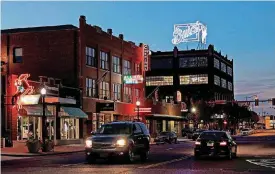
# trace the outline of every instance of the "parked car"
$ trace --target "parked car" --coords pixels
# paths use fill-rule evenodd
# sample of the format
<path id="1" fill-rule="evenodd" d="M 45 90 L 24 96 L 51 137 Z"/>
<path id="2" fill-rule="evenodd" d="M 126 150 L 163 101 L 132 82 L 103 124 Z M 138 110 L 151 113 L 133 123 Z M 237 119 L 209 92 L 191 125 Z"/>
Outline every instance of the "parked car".
<path id="1" fill-rule="evenodd" d="M 159 143 L 163 143 L 167 142 L 165 143 L 169 143 L 171 144 L 172 142 L 177 143 L 177 138 L 178 138 L 176 133 L 175 132 L 163 131 L 165 132 L 161 132 L 155 139 L 155 141 L 158 145 Z"/>
<path id="2" fill-rule="evenodd" d="M 241 130 L 241 135 L 245 136 L 253 134 L 253 130 L 248 128 L 245 128 Z"/>
<path id="3" fill-rule="evenodd" d="M 148 130 L 144 124 L 140 122 L 113 122 L 102 125 L 100 129 L 97 131 L 90 137 L 86 139 L 85 153 L 87 162 L 90 163 L 95 163 L 96 159 L 103 158 L 118 157 L 122 157 L 129 162 L 133 162 L 138 155 L 142 161 L 146 161 L 148 157 L 150 149 L 150 135 Z"/>
<path id="4" fill-rule="evenodd" d="M 227 132 L 223 131 L 203 131 L 195 143 L 194 153 L 195 159 L 199 159 L 202 156 L 224 156 L 231 160 L 233 158 L 237 156 L 237 145 L 235 141 L 235 138 L 232 138 Z"/>
<path id="5" fill-rule="evenodd" d="M 195 131 L 192 135 L 192 139 L 195 141 L 203 131 L 206 131 L 204 130 L 199 130 Z"/>
<path id="6" fill-rule="evenodd" d="M 186 132 L 187 137 L 188 139 L 192 139 L 193 133 L 196 131 L 191 129 L 190 130 Z"/>

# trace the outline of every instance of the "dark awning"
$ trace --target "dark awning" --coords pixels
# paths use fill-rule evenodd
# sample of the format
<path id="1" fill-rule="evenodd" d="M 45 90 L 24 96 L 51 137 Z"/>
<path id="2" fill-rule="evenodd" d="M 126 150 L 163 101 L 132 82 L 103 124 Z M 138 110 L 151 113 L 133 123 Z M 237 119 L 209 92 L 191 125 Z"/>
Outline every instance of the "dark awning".
<path id="1" fill-rule="evenodd" d="M 186 117 L 182 116 L 166 115 L 164 114 L 149 114 L 151 115 L 146 115 L 145 118 L 148 119 L 154 119 L 154 118 L 158 119 L 173 120 L 178 120 L 187 121 L 188 119 Z"/>
<path id="2" fill-rule="evenodd" d="M 43 116 L 43 106 L 41 105 L 26 105 L 22 107 L 23 108 L 19 110 L 19 114 L 22 116 Z M 47 108 L 46 106 L 45 109 L 45 115 L 48 116 L 53 116 L 53 115 Z"/>
<path id="3" fill-rule="evenodd" d="M 62 106 L 61 105 L 60 112 L 61 110 L 60 115 L 61 116 L 75 117 L 78 118 L 88 118 L 88 115 L 79 108 L 70 107 L 66 107 Z"/>

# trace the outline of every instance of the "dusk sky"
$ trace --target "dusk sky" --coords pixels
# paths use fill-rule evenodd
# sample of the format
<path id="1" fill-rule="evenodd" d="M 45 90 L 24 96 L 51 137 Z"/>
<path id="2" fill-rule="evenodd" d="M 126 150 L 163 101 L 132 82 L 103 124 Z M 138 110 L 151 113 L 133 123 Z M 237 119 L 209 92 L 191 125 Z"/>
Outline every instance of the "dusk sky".
<path id="1" fill-rule="evenodd" d="M 173 25 L 178 24 L 191 23 L 199 21 L 206 25 L 208 29 L 207 44 L 214 44 L 215 48 L 224 55 L 228 55 L 229 59 L 234 59 L 234 72 L 235 92 L 237 100 L 244 100 L 244 96 L 248 96 L 256 94 L 262 99 L 267 99 L 275 96 L 275 2 L 2 2 L 2 16 L 1 29 L 13 28 L 70 24 L 78 26 L 78 20 L 80 15 L 85 15 L 88 24 L 101 26 L 106 32 L 107 28 L 112 28 L 115 36 L 122 32 L 126 40 L 132 41 L 137 44 L 141 43 L 148 43 L 152 51 L 165 51 L 172 50 L 173 46 L 171 42 L 173 31 Z M 275 114 L 275 109 L 270 109 L 271 104 L 264 104 L 265 111 Z M 180 44 L 178 49 L 186 49 L 186 44 Z M 189 44 L 189 49 L 198 45 Z M 262 111 L 262 106 L 255 111 L 259 112 Z"/>

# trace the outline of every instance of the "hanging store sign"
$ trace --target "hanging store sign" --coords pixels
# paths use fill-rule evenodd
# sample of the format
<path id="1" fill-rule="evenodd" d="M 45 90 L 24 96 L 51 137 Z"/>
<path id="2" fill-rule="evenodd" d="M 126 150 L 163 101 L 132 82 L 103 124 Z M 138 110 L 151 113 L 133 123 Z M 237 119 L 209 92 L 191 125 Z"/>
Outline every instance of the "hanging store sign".
<path id="1" fill-rule="evenodd" d="M 206 44 L 207 28 L 207 27 L 198 21 L 196 23 L 180 24 L 175 24 L 174 26 L 174 30 L 173 34 L 174 38 L 172 40 L 172 44 L 176 45 L 180 43 L 193 42 L 199 42 L 205 44 Z"/>
<path id="2" fill-rule="evenodd" d="M 25 96 L 21 96 L 18 102 L 20 105 L 35 105 L 39 103 L 40 95 L 23 95 Z"/>
<path id="3" fill-rule="evenodd" d="M 144 113 L 151 113 L 152 108 L 135 108 L 134 110 L 135 112 Z"/>
<path id="4" fill-rule="evenodd" d="M 144 43 L 143 49 L 144 63 L 144 71 L 148 71 L 149 69 L 149 52 L 150 54 L 149 46 L 145 44 Z"/>
<path id="5" fill-rule="evenodd" d="M 143 83 L 143 79 L 142 75 L 125 75 L 123 78 L 124 84 L 136 84 Z"/>
<path id="6" fill-rule="evenodd" d="M 114 111 L 115 109 L 115 107 L 114 102 L 110 103 L 101 103 L 97 102 L 96 105 L 96 112 L 99 113 L 102 111 Z"/>

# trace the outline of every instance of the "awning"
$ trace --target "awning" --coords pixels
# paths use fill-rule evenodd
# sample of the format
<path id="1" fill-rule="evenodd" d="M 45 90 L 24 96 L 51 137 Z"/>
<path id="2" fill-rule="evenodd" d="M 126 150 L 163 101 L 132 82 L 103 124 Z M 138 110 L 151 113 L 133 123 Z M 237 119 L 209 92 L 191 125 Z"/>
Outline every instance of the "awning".
<path id="1" fill-rule="evenodd" d="M 43 106 L 41 105 L 30 105 L 26 106 L 26 105 L 22 107 L 23 108 L 19 110 L 19 115 L 24 116 L 43 116 Z M 47 108 L 46 106 L 45 109 L 45 115 L 48 116 L 53 116 L 53 115 Z"/>
<path id="2" fill-rule="evenodd" d="M 67 107 L 61 106 L 60 111 L 60 116 L 67 116 L 71 117 L 84 118 L 88 118 L 88 115 L 79 108 L 69 107 Z"/>
<path id="3" fill-rule="evenodd" d="M 186 117 L 182 116 L 166 115 L 164 114 L 149 114 L 151 115 L 147 115 L 145 116 L 146 120 L 148 118 L 155 119 L 153 118 L 157 118 L 161 119 L 160 118 L 168 120 L 178 120 L 187 121 L 188 119 Z"/>

